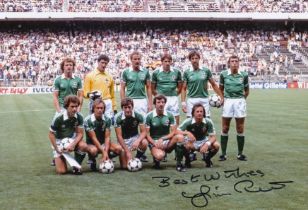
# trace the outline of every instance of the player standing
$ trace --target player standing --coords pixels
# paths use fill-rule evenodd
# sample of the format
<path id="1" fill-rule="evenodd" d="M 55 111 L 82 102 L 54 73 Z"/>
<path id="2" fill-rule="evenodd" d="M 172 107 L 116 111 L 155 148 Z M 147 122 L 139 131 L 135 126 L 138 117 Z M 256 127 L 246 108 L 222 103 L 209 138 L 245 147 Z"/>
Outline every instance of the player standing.
<path id="1" fill-rule="evenodd" d="M 152 111 L 152 103 L 151 84 L 149 71 L 145 68 L 141 67 L 141 54 L 135 50 L 130 56 L 131 63 L 131 67 L 123 71 L 122 75 L 121 82 L 120 96 L 122 101 L 126 97 L 132 98 L 134 102 L 134 109 L 145 117 L 147 112 Z M 147 94 L 145 92 L 145 86 L 146 90 Z M 124 91 L 126 87 L 126 92 Z"/>
<path id="2" fill-rule="evenodd" d="M 220 161 L 223 161 L 227 159 L 226 154 L 228 139 L 228 134 L 231 120 L 235 117 L 237 135 L 238 153 L 237 159 L 242 161 L 246 161 L 247 157 L 243 153 L 244 145 L 245 141 L 244 128 L 244 124 L 246 115 L 246 99 L 249 94 L 249 83 L 248 76 L 247 72 L 241 71 L 239 69 L 239 59 L 237 55 L 232 55 L 228 61 L 229 69 L 221 72 L 219 86 L 224 96 L 224 102 L 222 114 L 222 124 L 221 143 L 222 153 L 220 157 Z"/>
<path id="3" fill-rule="evenodd" d="M 82 106 L 83 98 L 82 83 L 81 79 L 73 74 L 76 64 L 74 60 L 70 58 L 64 58 L 60 65 L 60 68 L 62 72 L 62 74 L 55 79 L 53 86 L 54 90 L 53 95 L 53 103 L 56 111 L 56 115 L 64 110 L 63 106 L 64 102 L 64 98 L 69 95 L 77 95 L 79 99 L 80 103 L 80 104 L 77 111 L 80 112 Z M 55 160 L 53 159 L 51 163 L 52 166 L 56 165 L 55 164 Z"/>
<path id="4" fill-rule="evenodd" d="M 117 111 L 116 107 L 116 103 L 114 91 L 114 81 L 112 77 L 107 73 L 106 68 L 109 62 L 109 60 L 108 56 L 104 55 L 100 55 L 97 60 L 98 61 L 98 65 L 96 69 L 87 74 L 84 81 L 84 97 L 89 98 L 90 94 L 95 91 L 100 91 L 102 99 L 103 99 L 106 106 L 105 114 L 108 118 L 112 118 Z M 90 111 L 93 108 L 91 108 L 93 101 L 90 97 L 90 102 L 89 107 Z"/>
<path id="5" fill-rule="evenodd" d="M 161 58 L 161 60 L 162 66 L 154 71 L 152 75 L 152 86 L 151 84 L 152 89 L 152 93 L 154 96 L 158 94 L 161 94 L 167 97 L 167 102 L 165 105 L 165 110 L 171 113 L 175 116 L 177 126 L 178 124 L 179 126 L 179 118 L 180 112 L 179 107 L 178 96 L 181 92 L 182 88 L 182 79 L 181 72 L 175 68 L 171 67 L 172 62 L 172 58 L 170 54 L 164 54 Z"/>

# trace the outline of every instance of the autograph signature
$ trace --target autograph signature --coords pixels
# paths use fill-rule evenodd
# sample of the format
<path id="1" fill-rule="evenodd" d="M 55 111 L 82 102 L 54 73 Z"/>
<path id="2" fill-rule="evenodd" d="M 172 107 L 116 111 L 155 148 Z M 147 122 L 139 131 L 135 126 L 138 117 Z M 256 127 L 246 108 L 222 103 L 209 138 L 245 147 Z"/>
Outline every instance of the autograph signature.
<path id="1" fill-rule="evenodd" d="M 251 180 L 241 180 L 243 181 L 238 181 L 234 186 L 234 190 L 239 193 L 241 193 L 244 191 L 249 192 L 247 193 L 269 192 L 273 190 L 277 190 L 282 189 L 289 183 L 293 183 L 293 181 L 284 181 L 268 182 L 272 186 L 266 187 L 257 187 L 255 186 L 253 181 Z M 181 195 L 185 198 L 189 198 L 191 202 L 191 204 L 195 207 L 199 207 L 199 208 L 208 206 L 209 200 L 210 199 L 214 197 L 219 197 L 224 196 L 231 195 L 231 193 L 215 193 L 211 192 L 211 187 L 207 185 L 201 185 L 198 193 L 191 195 L 185 192 L 182 192 Z M 218 188 L 218 186 L 215 187 Z"/>
<path id="2" fill-rule="evenodd" d="M 273 181 L 266 184 L 268 186 L 259 186 L 254 183 L 255 182 L 249 178 L 256 177 L 263 177 L 265 174 L 260 170 L 253 170 L 246 172 L 240 172 L 240 168 L 235 168 L 237 169 L 223 171 L 223 173 L 216 172 L 213 174 L 208 175 L 204 174 L 203 176 L 199 174 L 197 175 L 191 175 L 189 179 L 177 179 L 171 180 L 171 178 L 166 176 L 160 176 L 152 177 L 153 180 L 158 178 L 159 182 L 159 187 L 164 188 L 170 186 L 171 184 L 178 185 L 186 185 L 192 183 L 196 183 L 200 181 L 204 181 L 208 182 L 218 180 L 223 177 L 226 179 L 234 178 L 236 179 L 245 178 L 244 180 L 240 180 L 235 183 L 233 187 L 234 190 L 233 193 L 264 193 L 269 192 L 275 190 L 280 190 L 286 187 L 288 183 L 289 184 L 294 182 L 290 180 L 284 181 Z M 218 198 L 224 196 L 229 196 L 233 194 L 230 192 L 222 192 L 219 186 L 212 187 L 206 184 L 202 184 L 199 189 L 199 192 L 195 193 L 189 193 L 182 190 L 181 196 L 184 198 L 190 199 L 191 204 L 195 207 L 201 208 L 206 207 L 209 203 L 210 199 Z"/>

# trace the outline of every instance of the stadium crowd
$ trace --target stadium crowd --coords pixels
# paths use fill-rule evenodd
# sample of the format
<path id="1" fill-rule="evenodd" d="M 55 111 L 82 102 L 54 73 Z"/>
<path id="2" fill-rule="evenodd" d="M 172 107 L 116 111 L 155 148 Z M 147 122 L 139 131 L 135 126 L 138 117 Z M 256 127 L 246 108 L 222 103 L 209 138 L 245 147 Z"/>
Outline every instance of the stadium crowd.
<path id="1" fill-rule="evenodd" d="M 18 0 L 14 1 L 10 0 L 0 0 L 0 12 L 228 12 L 232 13 L 237 12 L 279 12 L 284 13 L 288 12 L 303 13 L 308 12 L 308 0 L 237 0 L 195 0 L 191 1 L 183 0 L 127 0 L 129 1 L 121 0 L 45 0 L 41 1 L 35 0 L 28 1 L 24 0 Z"/>
<path id="2" fill-rule="evenodd" d="M 77 60 L 76 74 L 83 78 L 85 73 L 95 68 L 97 55 L 103 52 L 109 55 L 111 59 L 108 70 L 114 78 L 119 78 L 122 70 L 129 65 L 129 60 L 128 55 L 134 50 L 138 50 L 144 55 L 142 58 L 144 65 L 152 70 L 156 68 L 160 64 L 159 59 L 162 54 L 167 52 L 173 55 L 174 66 L 184 71 L 190 65 L 187 56 L 188 51 L 196 49 L 202 52 L 202 65 L 207 66 L 211 69 L 214 75 L 218 74 L 222 69 L 226 68 L 226 58 L 232 54 L 238 54 L 242 62 L 242 68 L 247 70 L 252 75 L 279 74 L 279 68 L 283 66 L 287 67 L 293 63 L 293 57 L 289 57 L 280 53 L 281 45 L 286 45 L 285 48 L 289 46 L 290 50 L 299 46 L 307 42 L 307 33 L 290 33 L 286 31 L 244 30 L 229 30 L 225 31 L 213 30 L 199 31 L 186 29 L 169 30 L 162 28 L 155 29 L 149 28 L 142 30 L 128 30 L 119 31 L 116 29 L 102 30 L 99 28 L 89 31 L 85 29 L 80 29 L 72 31 L 44 32 L 40 31 L 22 32 L 0 32 L 0 79 L 3 79 L 7 85 L 14 79 L 31 79 L 34 83 L 39 85 L 55 77 L 59 72 L 60 59 L 67 56 L 72 56 Z M 269 61 L 259 56 L 270 47 L 273 51 L 268 54 L 270 59 Z"/>
<path id="3" fill-rule="evenodd" d="M 0 32 L 0 79 L 4 80 L 7 86 L 14 79 L 31 79 L 34 83 L 39 85 L 55 78 L 59 73 L 59 67 L 62 57 L 71 56 L 76 59 L 76 74 L 82 78 L 88 72 L 95 67 L 97 56 L 103 52 L 111 56 L 108 70 L 115 79 L 119 78 L 122 70 L 130 64 L 129 55 L 133 50 L 138 50 L 143 54 L 142 61 L 143 65 L 153 71 L 160 63 L 160 56 L 164 53 L 169 53 L 173 56 L 174 66 L 184 71 L 190 65 L 187 57 L 188 51 L 196 49 L 202 53 L 202 65 L 210 68 L 215 76 L 226 67 L 226 61 L 229 56 L 235 53 L 240 57 L 242 66 L 240 66 L 252 75 L 279 74 L 280 68 L 292 65 L 294 57 L 281 53 L 280 49 L 289 47 L 290 51 L 307 43 L 307 32 L 295 33 L 284 31 L 248 30 L 209 30 L 201 31 L 179 28 L 175 30 L 160 28 L 132 29 L 128 30 L 112 29 L 105 30 L 98 27 L 91 29 L 62 30 L 53 32 L 34 29 L 26 32 L 20 31 L 10 31 Z M 268 60 L 261 56 L 265 52 L 270 59 Z"/>

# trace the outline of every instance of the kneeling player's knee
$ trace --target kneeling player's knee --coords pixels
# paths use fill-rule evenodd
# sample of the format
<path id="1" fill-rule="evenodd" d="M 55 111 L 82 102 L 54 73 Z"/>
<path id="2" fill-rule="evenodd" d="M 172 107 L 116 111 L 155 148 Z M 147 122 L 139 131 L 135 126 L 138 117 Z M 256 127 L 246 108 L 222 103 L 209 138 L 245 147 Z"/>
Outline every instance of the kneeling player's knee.
<path id="1" fill-rule="evenodd" d="M 221 145 L 217 142 L 216 141 L 213 145 L 213 149 L 218 150 L 219 150 L 220 146 Z"/>
<path id="2" fill-rule="evenodd" d="M 227 125 L 223 125 L 222 128 L 222 133 L 227 134 L 228 134 L 229 130 L 229 126 Z"/>
<path id="3" fill-rule="evenodd" d="M 58 175 L 62 175 L 66 174 L 66 169 L 62 168 L 64 169 L 56 168 L 56 172 Z"/>
<path id="4" fill-rule="evenodd" d="M 148 144 L 147 140 L 143 139 L 141 142 L 140 147 L 140 149 L 145 150 L 147 149 Z"/>
<path id="5" fill-rule="evenodd" d="M 89 145 L 88 152 L 91 154 L 89 155 L 95 156 L 96 155 L 98 151 L 96 147 L 90 147 Z"/>
<path id="6" fill-rule="evenodd" d="M 154 154 L 153 155 L 156 160 L 161 161 L 165 156 L 165 152 L 161 150 L 156 150 Z"/>

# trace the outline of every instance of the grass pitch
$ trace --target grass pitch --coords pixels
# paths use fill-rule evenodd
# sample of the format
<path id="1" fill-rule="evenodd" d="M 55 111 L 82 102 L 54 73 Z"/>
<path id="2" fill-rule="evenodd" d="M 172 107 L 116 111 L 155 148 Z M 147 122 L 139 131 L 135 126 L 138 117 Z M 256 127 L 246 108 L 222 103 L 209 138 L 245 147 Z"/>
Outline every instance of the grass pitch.
<path id="1" fill-rule="evenodd" d="M 248 162 L 241 162 L 236 159 L 237 147 L 233 120 L 229 135 L 228 154 L 228 160 L 224 162 L 219 162 L 218 157 L 214 157 L 214 167 L 210 169 L 205 169 L 200 154 L 197 161 L 192 163 L 194 167 L 185 173 L 179 173 L 175 171 L 175 163 L 173 154 L 168 155 L 168 163 L 161 163 L 165 168 L 161 170 L 153 170 L 151 162 L 145 164 L 142 171 L 134 173 L 117 169 L 113 174 L 106 175 L 90 172 L 85 160 L 83 166 L 85 175 L 79 176 L 68 175 L 60 176 L 55 174 L 54 167 L 49 166 L 51 158 L 51 150 L 48 138 L 48 129 L 54 114 L 51 95 L 0 96 L 0 209 L 6 210 L 11 209 L 131 209 L 213 209 L 307 209 L 308 177 L 308 139 L 307 135 L 308 125 L 308 90 L 252 90 L 248 100 L 248 116 L 246 120 L 246 142 L 244 151 L 248 158 Z M 216 127 L 217 134 L 220 134 L 220 110 L 212 109 L 212 117 Z M 86 115 L 87 111 L 87 101 L 82 112 Z M 116 167 L 120 166 L 117 160 Z M 112 135 L 115 142 L 114 131 Z M 147 151 L 149 159 L 151 154 Z"/>

